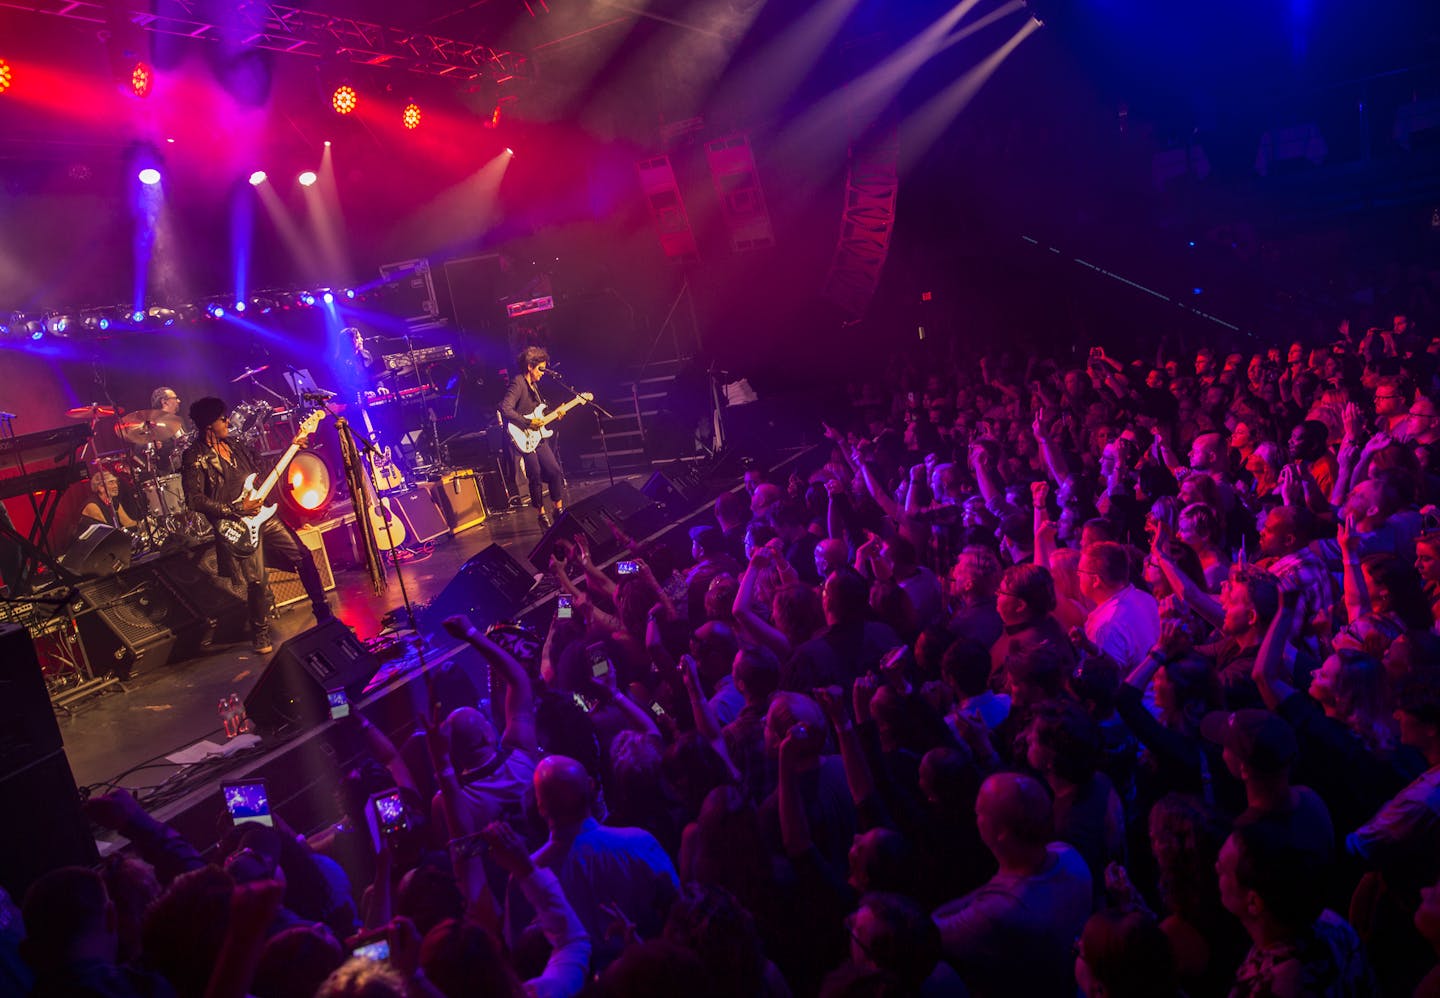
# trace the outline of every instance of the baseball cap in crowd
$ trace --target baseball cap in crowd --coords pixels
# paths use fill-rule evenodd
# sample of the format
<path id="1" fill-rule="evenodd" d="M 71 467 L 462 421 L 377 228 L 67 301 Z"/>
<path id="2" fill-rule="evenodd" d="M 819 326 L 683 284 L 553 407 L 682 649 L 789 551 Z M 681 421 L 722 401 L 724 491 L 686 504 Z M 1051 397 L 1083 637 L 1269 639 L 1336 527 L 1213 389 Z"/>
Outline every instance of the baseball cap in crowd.
<path id="1" fill-rule="evenodd" d="M 710 525 L 701 525 L 690 528 L 689 535 L 693 543 L 697 545 L 701 551 L 708 555 L 722 552 L 724 545 L 724 536 L 718 527 Z"/>
<path id="2" fill-rule="evenodd" d="M 1298 745 L 1293 729 L 1286 721 L 1266 710 L 1256 709 L 1244 709 L 1232 712 L 1217 711 L 1206 714 L 1201 724 L 1201 733 L 1204 738 L 1229 750 L 1239 762 L 1258 772 L 1265 773 L 1276 773 L 1290 766 L 1298 753 Z"/>

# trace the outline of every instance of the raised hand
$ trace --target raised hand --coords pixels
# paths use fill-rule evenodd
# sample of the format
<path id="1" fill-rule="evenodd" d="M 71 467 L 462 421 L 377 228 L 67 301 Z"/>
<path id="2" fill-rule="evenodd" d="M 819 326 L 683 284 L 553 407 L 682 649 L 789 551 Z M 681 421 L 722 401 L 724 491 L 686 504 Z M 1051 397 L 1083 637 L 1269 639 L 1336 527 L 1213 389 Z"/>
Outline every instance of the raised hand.
<path id="1" fill-rule="evenodd" d="M 1351 510 L 1345 514 L 1343 519 L 1337 528 L 1337 540 L 1344 562 L 1355 562 L 1360 559 L 1361 547 L 1359 532 L 1357 528 L 1357 515 Z"/>
<path id="2" fill-rule="evenodd" d="M 444 619 L 442 623 L 443 628 L 453 637 L 465 639 L 475 630 L 468 617 L 463 614 L 456 614 Z"/>
<path id="3" fill-rule="evenodd" d="M 489 847 L 490 855 L 500 867 L 516 877 L 523 877 L 534 871 L 535 867 L 532 859 L 519 835 L 506 822 L 496 821 L 486 826 L 479 834 Z"/>

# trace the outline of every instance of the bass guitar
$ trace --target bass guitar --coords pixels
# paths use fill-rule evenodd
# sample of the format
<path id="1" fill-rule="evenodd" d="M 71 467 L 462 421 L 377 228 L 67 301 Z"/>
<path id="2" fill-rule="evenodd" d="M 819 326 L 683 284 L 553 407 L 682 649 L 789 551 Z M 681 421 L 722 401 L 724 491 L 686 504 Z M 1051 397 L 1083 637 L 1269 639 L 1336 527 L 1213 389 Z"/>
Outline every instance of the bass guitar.
<path id="1" fill-rule="evenodd" d="M 544 438 L 553 436 L 554 431 L 549 428 L 549 424 L 560 418 L 575 406 L 587 404 L 595 399 L 593 393 L 583 392 L 547 414 L 547 407 L 543 402 L 523 417 L 533 422 L 538 420 L 541 425 L 533 428 L 523 428 L 513 424 L 508 424 L 509 433 L 517 448 L 523 453 L 533 453 Z"/>
<path id="2" fill-rule="evenodd" d="M 313 433 L 328 412 L 319 408 L 302 421 L 295 439 L 260 486 L 255 486 L 256 472 L 248 475 L 240 495 L 234 502 L 259 501 L 262 507 L 249 516 L 234 514 L 220 518 L 216 524 L 216 533 L 232 552 L 241 557 L 248 557 L 259 548 L 260 528 L 277 512 L 277 504 L 263 506 L 264 502 L 301 446 L 299 441 Z"/>

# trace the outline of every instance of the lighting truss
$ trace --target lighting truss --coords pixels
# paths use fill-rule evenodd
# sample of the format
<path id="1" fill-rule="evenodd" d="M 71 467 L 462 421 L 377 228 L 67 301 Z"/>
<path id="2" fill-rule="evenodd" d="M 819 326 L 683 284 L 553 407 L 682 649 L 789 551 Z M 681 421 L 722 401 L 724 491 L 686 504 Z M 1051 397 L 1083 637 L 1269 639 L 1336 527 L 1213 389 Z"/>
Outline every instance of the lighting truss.
<path id="1" fill-rule="evenodd" d="M 877 289 L 893 235 L 899 183 L 898 176 L 899 139 L 897 130 L 891 125 L 873 143 L 863 148 L 853 147 L 850 152 L 846 194 L 840 234 L 824 285 L 823 296 L 838 305 L 853 319 L 863 318 Z"/>
<path id="2" fill-rule="evenodd" d="M 223 34 L 232 42 L 235 25 L 243 26 L 241 46 L 315 58 L 341 57 L 353 63 L 466 81 L 488 75 L 501 85 L 525 73 L 527 59 L 523 55 L 469 42 L 256 0 L 239 0 L 234 4 L 235 20 L 223 27 L 204 15 L 209 5 L 198 0 L 164 0 L 149 9 L 122 10 L 117 16 L 152 33 L 218 42 Z M 0 0 L 0 9 L 12 9 L 100 25 L 111 23 L 111 4 L 100 0 Z"/>

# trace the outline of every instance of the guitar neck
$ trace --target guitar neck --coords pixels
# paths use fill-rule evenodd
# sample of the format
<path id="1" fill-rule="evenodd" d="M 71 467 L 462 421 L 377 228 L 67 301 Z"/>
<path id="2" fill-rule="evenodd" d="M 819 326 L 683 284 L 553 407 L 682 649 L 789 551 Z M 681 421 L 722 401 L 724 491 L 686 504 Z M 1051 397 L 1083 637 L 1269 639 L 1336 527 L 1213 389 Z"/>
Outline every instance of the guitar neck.
<path id="1" fill-rule="evenodd" d="M 560 418 L 571 409 L 577 405 L 581 404 L 584 400 L 581 396 L 578 396 L 565 403 L 549 414 L 544 418 L 543 422 L 548 423 Z"/>
<path id="2" fill-rule="evenodd" d="M 282 472 L 288 465 L 300 448 L 298 443 L 293 442 L 283 454 L 270 473 L 256 491 L 254 498 L 264 501 L 277 483 Z"/>

